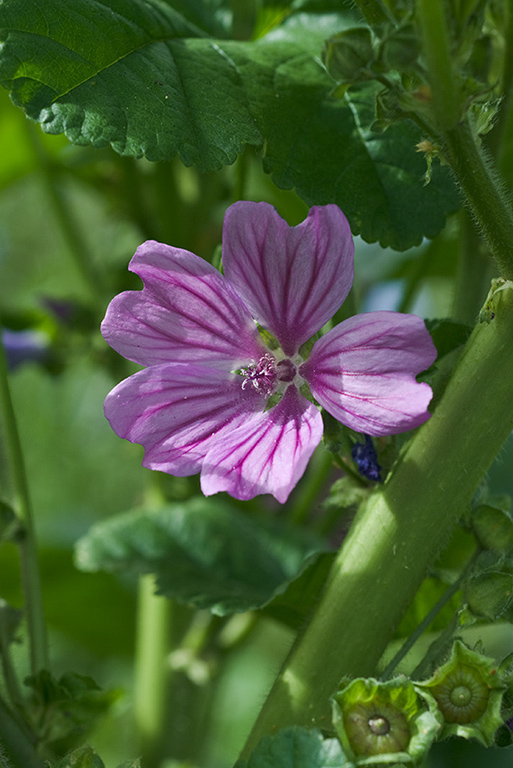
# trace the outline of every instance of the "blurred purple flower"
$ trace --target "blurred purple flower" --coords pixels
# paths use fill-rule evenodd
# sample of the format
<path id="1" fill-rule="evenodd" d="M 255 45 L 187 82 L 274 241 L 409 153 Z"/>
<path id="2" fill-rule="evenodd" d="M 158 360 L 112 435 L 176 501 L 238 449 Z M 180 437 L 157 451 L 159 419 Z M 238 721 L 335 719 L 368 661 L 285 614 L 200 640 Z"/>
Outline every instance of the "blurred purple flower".
<path id="1" fill-rule="evenodd" d="M 14 330 L 4 328 L 2 331 L 2 341 L 4 348 L 8 369 L 12 371 L 16 369 L 21 365 L 27 362 L 44 362 L 48 357 L 48 352 L 49 340 L 45 333 L 32 329 Z"/>
<path id="2" fill-rule="evenodd" d="M 386 311 L 363 314 L 346 320 L 317 340 L 306 360 L 299 348 L 326 324 L 345 300 L 353 281 L 354 246 L 347 219 L 336 205 L 312 208 L 305 222 L 292 228 L 266 203 L 238 202 L 229 208 L 224 219 L 223 252 L 224 277 L 204 260 L 187 251 L 150 240 L 139 247 L 129 267 L 143 279 L 144 290 L 124 292 L 112 300 L 101 328 L 107 342 L 124 357 L 147 367 L 116 386 L 105 399 L 105 413 L 117 435 L 145 446 L 144 466 L 181 477 L 201 472 L 201 488 L 206 496 L 224 490 L 240 500 L 271 492 L 282 504 L 302 475 L 322 435 L 322 417 L 317 407 L 303 394 L 308 388 L 316 401 L 338 420 L 357 431 L 373 435 L 388 435 L 412 429 L 426 420 L 432 392 L 426 383 L 417 383 L 414 376 L 431 365 L 437 353 L 421 318 Z M 274 335 L 280 348 L 267 347 L 256 323 Z"/>

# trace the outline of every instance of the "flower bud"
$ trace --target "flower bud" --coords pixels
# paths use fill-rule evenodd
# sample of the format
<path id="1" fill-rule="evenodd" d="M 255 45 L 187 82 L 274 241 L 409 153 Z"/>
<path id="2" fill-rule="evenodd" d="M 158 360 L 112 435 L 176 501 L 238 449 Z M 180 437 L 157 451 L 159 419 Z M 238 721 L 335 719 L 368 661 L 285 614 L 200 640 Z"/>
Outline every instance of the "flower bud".
<path id="1" fill-rule="evenodd" d="M 369 27 L 355 27 L 344 31 L 328 39 L 323 55 L 323 60 L 330 75 L 340 83 L 351 83 L 366 78 L 364 70 L 369 67 L 374 57 L 371 33 Z"/>

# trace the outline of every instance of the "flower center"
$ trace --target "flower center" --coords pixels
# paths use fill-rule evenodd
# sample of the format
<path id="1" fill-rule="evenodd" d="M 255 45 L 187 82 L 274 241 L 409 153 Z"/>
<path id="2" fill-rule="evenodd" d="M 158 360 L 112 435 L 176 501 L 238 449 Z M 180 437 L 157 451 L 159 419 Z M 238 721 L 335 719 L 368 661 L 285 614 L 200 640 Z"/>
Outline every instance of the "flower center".
<path id="1" fill-rule="evenodd" d="M 244 378 L 242 385 L 242 389 L 246 389 L 247 385 L 252 385 L 258 392 L 266 396 L 273 393 L 277 376 L 275 360 L 272 355 L 266 354 L 256 363 L 253 361 L 248 364 L 246 368 L 243 368 L 239 371 Z"/>
<path id="2" fill-rule="evenodd" d="M 276 361 L 274 357 L 270 354 L 266 353 L 257 362 L 251 361 L 246 367 L 239 370 L 238 373 L 244 377 L 241 388 L 246 389 L 250 384 L 262 395 L 269 396 L 273 394 L 275 390 L 280 388 L 280 383 L 287 384 L 293 382 L 297 372 L 296 366 L 290 359 L 286 358 Z"/>

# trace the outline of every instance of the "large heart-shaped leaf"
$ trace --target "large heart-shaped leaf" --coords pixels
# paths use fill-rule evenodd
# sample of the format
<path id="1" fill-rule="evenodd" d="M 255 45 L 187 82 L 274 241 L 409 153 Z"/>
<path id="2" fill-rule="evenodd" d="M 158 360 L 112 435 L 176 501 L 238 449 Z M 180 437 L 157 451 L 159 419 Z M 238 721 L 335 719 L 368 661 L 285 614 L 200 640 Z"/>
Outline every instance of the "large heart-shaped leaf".
<path id="1" fill-rule="evenodd" d="M 354 13 L 341 4 L 337 14 L 299 13 L 291 6 L 287 20 L 260 40 L 243 42 L 207 37 L 214 31 L 226 32 L 214 17 L 210 25 L 205 7 L 196 3 L 192 15 L 176 0 L 183 13 L 161 0 L 14 0 L 0 2 L 0 82 L 10 90 L 14 102 L 49 133 L 64 133 L 74 143 L 102 147 L 110 144 L 119 153 L 162 162 L 178 154 L 184 163 L 210 172 L 234 161 L 247 145 L 265 148 L 264 166 L 279 187 L 294 188 L 309 205 L 336 203 L 345 211 L 354 233 L 401 251 L 437 234 L 444 225 L 446 214 L 459 206 L 446 169 L 435 168 L 429 185 L 423 184 L 424 160 L 414 147 L 422 136 L 412 121 L 404 120 L 382 133 L 372 132 L 376 88 L 350 89 L 343 99 L 332 98 L 333 82 L 318 60 L 324 38 L 354 22 Z"/>

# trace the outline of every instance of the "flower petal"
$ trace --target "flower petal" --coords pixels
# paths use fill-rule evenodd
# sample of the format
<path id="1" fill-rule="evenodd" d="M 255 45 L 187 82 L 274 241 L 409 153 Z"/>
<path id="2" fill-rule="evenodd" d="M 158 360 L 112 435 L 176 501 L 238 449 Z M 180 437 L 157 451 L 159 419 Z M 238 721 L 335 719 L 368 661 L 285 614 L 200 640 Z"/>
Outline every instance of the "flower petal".
<path id="1" fill-rule="evenodd" d="M 323 428 L 321 413 L 299 393 L 295 386 L 291 385 L 286 391 L 281 401 L 268 411 L 253 416 L 237 429 L 228 431 L 215 441 L 205 459 L 201 475 L 201 489 L 206 496 L 225 490 L 236 498 L 247 500 L 258 494 L 272 493 L 279 502 L 284 503 L 302 475 L 313 452 L 321 439 Z"/>
<path id="2" fill-rule="evenodd" d="M 223 264 L 226 275 L 257 321 L 275 335 L 286 355 L 291 355 L 329 320 L 344 301 L 352 284 L 354 272 L 354 246 L 348 222 L 339 208 L 334 205 L 312 208 L 306 220 L 295 227 L 290 227 L 268 203 L 242 202 L 233 204 L 225 214 L 223 237 Z"/>
<path id="3" fill-rule="evenodd" d="M 264 411 L 266 400 L 252 387 L 242 389 L 241 377 L 204 366 L 169 363 L 150 367 L 131 376 L 116 386 L 107 396 L 104 406 L 106 416 L 115 432 L 121 437 L 145 447 L 144 467 L 186 477 L 199 471 L 203 460 L 212 445 L 226 429 L 232 430 L 245 423 L 255 412 Z"/>
<path id="4" fill-rule="evenodd" d="M 428 384 L 416 382 L 415 376 L 430 366 L 436 357 L 436 350 L 422 319 L 416 316 L 383 311 L 378 311 L 349 318 L 323 336 L 315 343 L 309 358 L 300 368 L 300 374 L 306 379 L 315 398 L 334 417 L 354 430 L 375 436 L 400 433 L 414 428 L 429 418 L 427 407 L 433 394 Z"/>
<path id="5" fill-rule="evenodd" d="M 258 359 L 262 354 L 262 345 L 257 328 L 248 311 L 233 289 L 220 273 L 204 260 L 187 251 L 153 241 L 148 241 L 138 248 L 129 268 L 141 277 L 144 283 L 144 290 L 125 292 L 115 297 L 109 305 L 102 327 L 102 333 L 109 345 L 126 358 L 143 365 L 182 361 L 203 363 L 231 370 L 252 359 Z"/>

